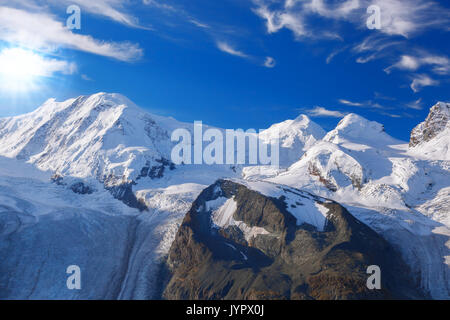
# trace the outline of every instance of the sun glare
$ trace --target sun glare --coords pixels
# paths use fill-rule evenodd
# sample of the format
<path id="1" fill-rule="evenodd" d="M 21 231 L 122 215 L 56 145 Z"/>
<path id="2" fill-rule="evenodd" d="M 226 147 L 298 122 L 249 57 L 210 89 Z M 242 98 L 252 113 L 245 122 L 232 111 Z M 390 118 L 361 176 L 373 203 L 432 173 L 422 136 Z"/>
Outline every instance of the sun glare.
<path id="1" fill-rule="evenodd" d="M 45 76 L 43 65 L 44 62 L 42 57 L 33 52 L 19 48 L 9 48 L 3 50 L 0 54 L 0 84 L 2 89 L 12 91 L 26 91 L 32 89 L 35 84 L 36 77 Z"/>

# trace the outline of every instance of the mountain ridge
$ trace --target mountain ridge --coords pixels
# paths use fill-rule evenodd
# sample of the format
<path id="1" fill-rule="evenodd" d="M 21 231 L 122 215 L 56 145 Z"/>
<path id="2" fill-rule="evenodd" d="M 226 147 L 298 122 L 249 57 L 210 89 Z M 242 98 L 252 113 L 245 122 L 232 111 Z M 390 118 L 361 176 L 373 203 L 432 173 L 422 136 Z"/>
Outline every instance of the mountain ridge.
<path id="1" fill-rule="evenodd" d="M 450 160 L 442 148 L 448 141 L 445 129 L 419 147 L 408 148 L 408 144 L 388 136 L 380 125 L 356 115 L 347 116 L 337 128 L 326 133 L 305 116 L 275 124 L 266 130 L 266 140 L 279 127 L 283 129 L 280 150 L 284 162 L 278 170 L 257 166 L 187 165 L 173 166 L 170 162 L 170 132 L 181 127 L 192 133 L 193 124 L 179 122 L 174 119 L 149 114 L 122 97 L 101 93 L 60 102 L 48 100 L 40 112 L 0 119 L 0 200 L 0 245 L 0 255 L 9 258 L 0 264 L 1 272 L 12 277 L 6 288 L 0 286 L 0 291 L 15 297 L 44 297 L 47 289 L 52 288 L 53 296 L 62 298 L 73 297 L 60 287 L 54 289 L 50 271 L 42 270 L 43 280 L 32 295 L 26 283 L 34 284 L 39 265 L 46 263 L 60 266 L 69 256 L 58 262 L 56 253 L 47 260 L 44 254 L 23 258 L 13 248 L 24 248 L 27 239 L 41 239 L 52 253 L 65 250 L 62 246 L 71 241 L 83 264 L 87 257 L 103 254 L 94 247 L 88 248 L 75 240 L 87 238 L 86 230 L 97 230 L 96 225 L 108 225 L 107 229 L 95 236 L 106 241 L 102 234 L 116 233 L 127 245 L 118 244 L 124 254 L 119 258 L 126 261 L 128 271 L 122 271 L 123 264 L 114 253 L 104 249 L 111 273 L 125 274 L 113 298 L 154 298 L 160 261 L 168 254 L 183 219 L 201 192 L 220 179 L 237 179 L 241 185 L 258 184 L 261 192 L 266 184 L 298 189 L 339 203 L 357 219 L 386 239 L 411 268 L 412 276 L 422 289 L 434 298 L 450 298 L 449 246 L 450 230 L 449 200 Z M 317 208 L 305 208 L 296 213 L 298 219 L 320 227 L 321 221 Z M 49 225 L 57 225 L 63 230 L 70 230 L 70 224 L 76 222 L 89 228 L 74 228 L 73 240 L 69 234 L 60 244 L 54 232 L 48 232 Z M 127 227 L 119 227 L 107 213 L 126 214 Z M 86 206 L 78 206 L 82 212 L 76 216 L 77 202 L 84 200 L 88 204 L 95 204 L 95 210 L 87 210 Z M 91 288 L 87 297 L 79 294 L 78 298 L 101 297 L 105 292 Z M 44 206 L 41 199 L 29 193 L 39 189 L 39 195 L 47 202 Z M 21 261 L 16 273 L 11 270 L 14 261 Z M 422 153 L 424 144 L 436 152 Z M 109 286 L 101 280 L 94 283 L 102 288 Z M 26 170 L 19 169 L 24 162 L 28 162 Z M 15 228 L 18 220 L 24 228 Z M 48 214 L 46 219 L 39 218 L 43 213 Z M 66 209 L 72 214 L 63 216 Z"/>

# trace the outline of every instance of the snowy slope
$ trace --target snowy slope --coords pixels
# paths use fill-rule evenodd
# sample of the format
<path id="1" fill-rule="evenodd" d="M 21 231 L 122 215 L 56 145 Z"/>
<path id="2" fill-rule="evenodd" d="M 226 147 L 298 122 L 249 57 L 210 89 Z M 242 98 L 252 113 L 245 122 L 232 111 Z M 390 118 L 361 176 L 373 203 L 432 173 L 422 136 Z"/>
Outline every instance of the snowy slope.
<path id="1" fill-rule="evenodd" d="M 288 167 L 299 159 L 307 149 L 311 147 L 315 142 L 323 138 L 325 134 L 324 130 L 318 125 L 305 115 L 301 115 L 293 120 L 288 120 L 273 125 L 269 128 L 260 132 L 259 136 L 261 140 L 267 143 L 274 139 L 279 139 L 280 147 L 280 167 Z"/>
<path id="2" fill-rule="evenodd" d="M 309 193 L 283 185 L 276 184 L 265 181 L 240 181 L 234 180 L 235 182 L 243 184 L 250 189 L 258 192 L 268 197 L 277 198 L 277 199 L 282 198 L 287 206 L 287 211 L 293 215 L 297 220 L 297 225 L 301 225 L 305 223 L 315 227 L 319 231 L 323 231 L 327 223 L 328 209 L 321 204 L 331 202 L 324 198 L 318 197 Z"/>
<path id="3" fill-rule="evenodd" d="M 335 129 L 326 134 L 324 138 L 309 148 L 299 161 L 293 164 L 288 171 L 279 175 L 274 181 L 289 184 L 292 179 L 300 179 L 306 183 L 312 183 L 318 186 L 322 186 L 331 191 L 335 191 L 349 189 L 359 189 L 370 180 L 378 179 L 389 174 L 390 164 L 389 157 L 397 154 L 393 146 L 403 143 L 386 134 L 381 124 L 369 121 L 355 114 L 350 114 L 343 118 Z"/>
<path id="4" fill-rule="evenodd" d="M 67 189 L 50 183 L 49 175 L 16 160 L 8 159 L 1 157 L 0 162 L 0 254 L 2 258 L 0 265 L 0 299 L 86 299 L 90 298 L 105 299 L 116 298 L 126 271 L 128 248 L 132 241 L 130 237 L 133 227 L 133 217 L 139 211 L 131 209 L 115 199 L 107 191 L 100 191 L 90 195 L 78 195 Z M 82 271 L 82 291 L 68 290 L 66 286 L 66 268 L 71 265 L 79 265 Z"/>
<path id="5" fill-rule="evenodd" d="M 157 124 L 150 114 L 140 109 L 122 95 L 100 93 L 90 96 L 84 96 L 59 103 L 54 100 L 49 100 L 34 112 L 22 116 L 3 119 L 0 123 L 0 155 L 11 158 L 22 159 L 34 164 L 41 169 L 81 178 L 96 177 L 101 180 L 110 175 L 127 179 L 132 179 L 136 177 L 144 166 L 154 164 L 155 160 L 163 158 L 169 159 L 171 147 L 169 134 L 166 130 Z"/>
<path id="6" fill-rule="evenodd" d="M 182 219 L 199 193 L 217 178 L 212 171 L 201 177 L 195 175 L 185 176 L 185 180 L 195 182 L 178 184 L 174 179 L 161 179 L 153 186 L 149 184 L 144 190 L 139 190 L 148 205 L 148 210 L 142 212 L 132 208 L 113 198 L 100 182 L 90 181 L 95 190 L 92 194 L 76 194 L 68 186 L 55 184 L 51 180 L 51 173 L 42 171 L 31 165 L 19 160 L 0 157 L 0 257 L 0 299 L 151 299 L 157 297 L 158 276 L 161 260 L 168 252 Z M 66 270 L 69 265 L 77 265 L 81 268 L 82 280 L 82 291 L 68 290 L 66 286 L 67 275 Z"/>

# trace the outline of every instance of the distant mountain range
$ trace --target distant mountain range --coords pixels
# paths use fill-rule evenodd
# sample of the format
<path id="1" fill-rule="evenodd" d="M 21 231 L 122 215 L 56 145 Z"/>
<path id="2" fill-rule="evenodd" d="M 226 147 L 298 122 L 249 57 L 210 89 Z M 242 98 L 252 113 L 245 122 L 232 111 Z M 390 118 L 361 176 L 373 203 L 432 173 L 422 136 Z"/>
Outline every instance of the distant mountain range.
<path id="1" fill-rule="evenodd" d="M 260 140 L 267 142 L 280 135 L 280 167 L 237 165 L 176 165 L 171 160 L 171 132 L 181 127 L 193 133 L 193 125 L 170 118 L 150 114 L 119 94 L 100 93 L 60 102 L 49 100 L 30 114 L 0 119 L 0 299 L 329 299 L 450 298 L 450 104 L 441 101 L 431 108 L 429 116 L 413 130 L 409 143 L 389 137 L 382 125 L 354 114 L 345 115 L 334 130 L 327 133 L 305 115 L 273 125 L 257 135 Z M 369 290 L 366 286 L 368 265 L 379 265 L 382 273 L 382 290 Z M 82 277 L 82 290 L 69 290 L 66 285 L 68 265 L 79 265 Z"/>

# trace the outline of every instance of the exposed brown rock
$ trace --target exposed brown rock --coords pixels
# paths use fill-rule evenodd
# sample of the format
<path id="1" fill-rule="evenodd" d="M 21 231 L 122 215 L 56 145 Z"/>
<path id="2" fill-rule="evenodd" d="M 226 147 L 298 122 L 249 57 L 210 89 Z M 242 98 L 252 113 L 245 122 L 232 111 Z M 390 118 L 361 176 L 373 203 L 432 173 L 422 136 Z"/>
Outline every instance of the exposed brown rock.
<path id="1" fill-rule="evenodd" d="M 352 216 L 346 209 L 336 203 L 319 198 L 314 198 L 329 209 L 328 221 L 323 231 L 319 231 L 312 226 L 305 224 L 297 226 L 295 217 L 290 214 L 282 198 L 278 199 L 267 197 L 235 182 L 220 180 L 202 192 L 187 214 L 170 250 L 167 264 L 169 271 L 163 293 L 165 299 L 314 299 L 383 299 L 396 298 L 403 299 L 424 297 L 409 276 L 409 270 L 398 253 L 377 233 Z M 211 212 L 203 210 L 205 202 L 217 198 L 217 189 L 220 188 L 221 197 L 234 198 L 237 204 L 237 209 L 233 216 L 236 221 L 244 221 L 247 225 L 265 228 L 271 234 L 260 234 L 247 243 L 243 237 L 236 236 L 237 230 L 226 232 L 213 232 L 211 228 Z M 382 290 L 369 290 L 365 284 L 369 276 L 366 272 L 368 265 L 379 265 L 382 271 Z"/>

